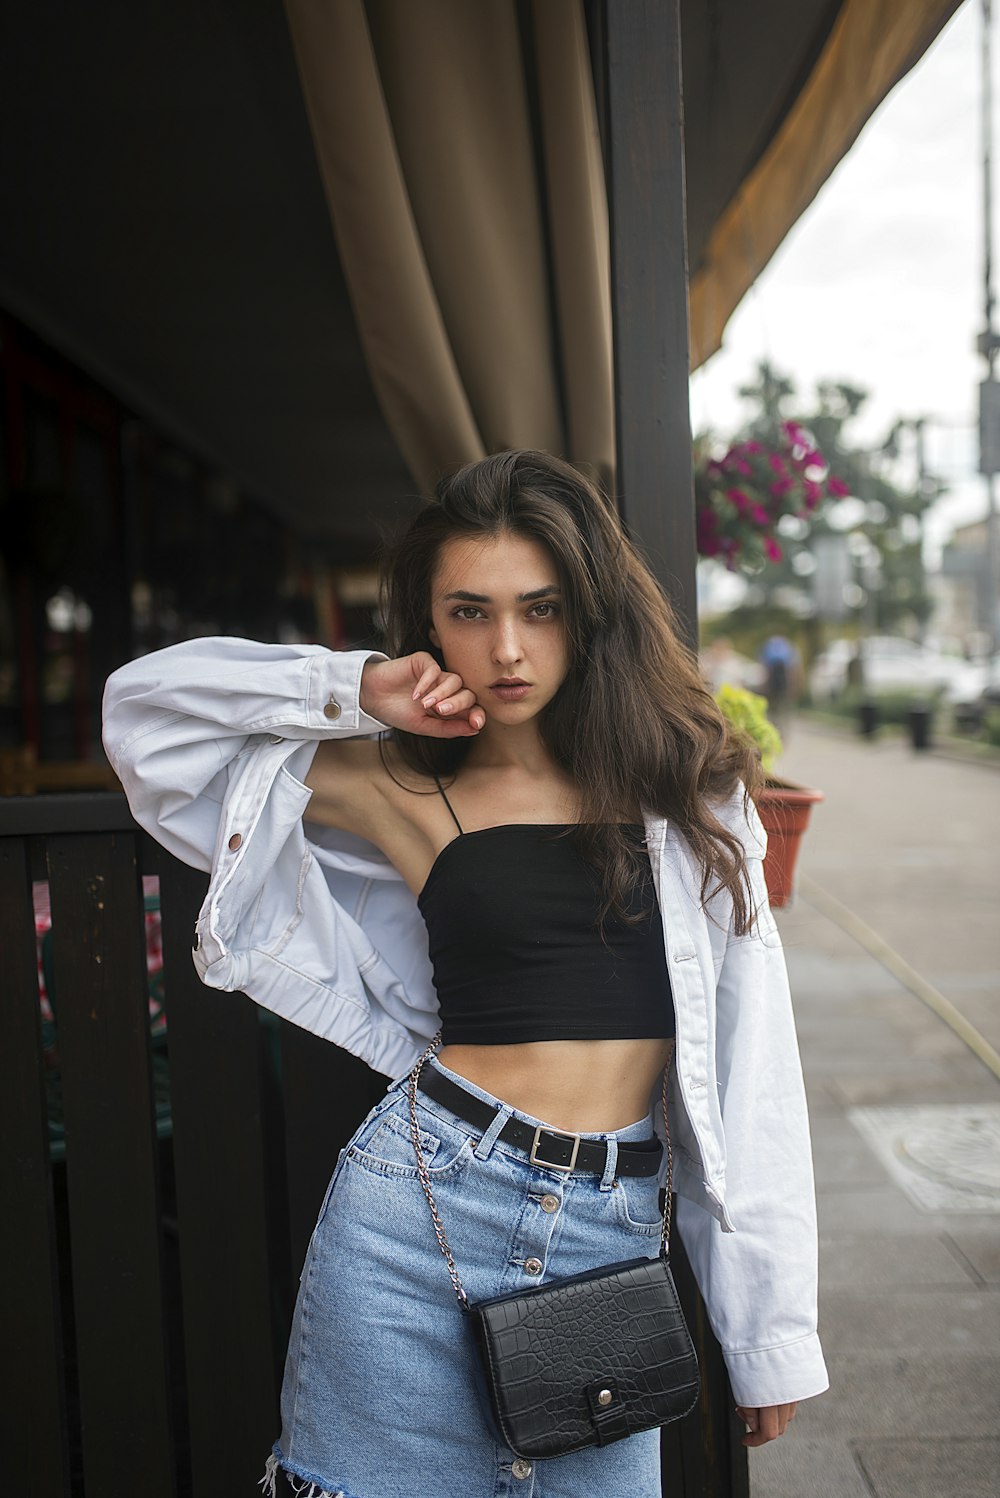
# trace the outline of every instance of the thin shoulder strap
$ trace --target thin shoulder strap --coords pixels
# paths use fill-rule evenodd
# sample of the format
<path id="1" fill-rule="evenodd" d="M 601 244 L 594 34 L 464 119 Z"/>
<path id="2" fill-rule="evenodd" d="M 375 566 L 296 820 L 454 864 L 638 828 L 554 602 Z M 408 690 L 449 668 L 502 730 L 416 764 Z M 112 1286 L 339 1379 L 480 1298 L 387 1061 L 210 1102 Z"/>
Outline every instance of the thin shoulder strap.
<path id="1" fill-rule="evenodd" d="M 458 830 L 459 834 L 463 834 L 463 830 L 436 773 L 434 777 L 438 789 L 453 819 Z"/>

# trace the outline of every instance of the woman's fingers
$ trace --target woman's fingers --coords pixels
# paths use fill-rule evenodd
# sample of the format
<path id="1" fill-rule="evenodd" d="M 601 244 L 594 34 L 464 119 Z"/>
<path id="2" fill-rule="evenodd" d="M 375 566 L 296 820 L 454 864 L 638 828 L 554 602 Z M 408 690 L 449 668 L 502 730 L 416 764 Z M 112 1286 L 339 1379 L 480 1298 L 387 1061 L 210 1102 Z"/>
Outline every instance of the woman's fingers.
<path id="1" fill-rule="evenodd" d="M 472 736 L 485 726 L 486 714 L 477 702 L 474 693 L 464 686 L 462 679 L 457 673 L 446 671 L 431 657 L 418 655 L 411 658 L 411 663 L 418 672 L 410 693 L 411 703 L 418 704 L 417 713 L 423 712 L 416 725 L 404 724 L 411 731 L 421 732 L 440 737 Z"/>
<path id="2" fill-rule="evenodd" d="M 486 720 L 480 708 L 474 714 L 462 714 L 456 718 L 440 717 L 433 711 L 424 718 L 423 726 L 414 731 L 432 736 L 451 738 L 451 737 L 476 736 Z"/>
<path id="3" fill-rule="evenodd" d="M 435 704 L 428 712 L 428 718 L 454 727 L 465 726 L 470 730 L 477 732 L 484 726 L 486 720 L 484 710 L 478 706 L 474 694 L 466 688 L 462 691 Z"/>
<path id="4" fill-rule="evenodd" d="M 432 688 L 445 673 L 437 663 L 431 659 L 427 665 L 422 669 L 416 681 L 412 691 L 412 700 L 417 701 L 430 692 Z"/>
<path id="5" fill-rule="evenodd" d="M 442 715 L 447 716 L 456 715 L 462 712 L 467 712 L 476 705 L 475 695 L 466 687 L 438 698 L 436 702 L 430 704 Z"/>
<path id="6" fill-rule="evenodd" d="M 796 1403 L 757 1408 L 740 1406 L 736 1407 L 736 1412 L 748 1427 L 748 1432 L 742 1437 L 742 1444 L 748 1448 L 761 1446 L 785 1433 L 790 1419 L 795 1415 Z"/>
<path id="7" fill-rule="evenodd" d="M 425 709 L 430 709 L 453 694 L 462 689 L 462 679 L 455 673 L 443 672 L 439 671 L 436 679 L 428 687 L 419 687 L 414 694 L 414 700 L 420 700 Z"/>

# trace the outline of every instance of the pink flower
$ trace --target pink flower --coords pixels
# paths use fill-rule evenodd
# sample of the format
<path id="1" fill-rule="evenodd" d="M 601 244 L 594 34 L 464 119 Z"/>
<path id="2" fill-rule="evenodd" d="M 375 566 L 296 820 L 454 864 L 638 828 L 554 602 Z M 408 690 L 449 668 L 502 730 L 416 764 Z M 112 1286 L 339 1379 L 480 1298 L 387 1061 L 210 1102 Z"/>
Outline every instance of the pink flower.
<path id="1" fill-rule="evenodd" d="M 783 554 L 782 549 L 778 542 L 772 537 L 769 536 L 764 539 L 764 550 L 769 559 L 776 562 L 782 560 Z"/>
<path id="2" fill-rule="evenodd" d="M 782 457 L 774 452 L 768 455 L 769 463 L 774 473 L 779 476 L 784 474 L 786 470 L 786 466 Z"/>
<path id="3" fill-rule="evenodd" d="M 740 458 L 733 462 L 732 466 L 735 471 L 741 475 L 748 476 L 752 474 L 752 467 L 744 458 Z"/>
<path id="4" fill-rule="evenodd" d="M 771 494 L 779 498 L 793 490 L 795 486 L 793 480 L 787 476 L 777 480 L 770 485 L 770 490 Z"/>
<path id="5" fill-rule="evenodd" d="M 804 485 L 804 490 L 805 502 L 810 510 L 815 509 L 822 497 L 822 489 L 820 485 L 810 481 L 806 481 Z"/>
<path id="6" fill-rule="evenodd" d="M 850 486 L 841 479 L 831 476 L 827 481 L 827 489 L 830 495 L 837 498 L 842 497 L 847 497 L 850 493 Z"/>
<path id="7" fill-rule="evenodd" d="M 751 517 L 756 524 L 766 528 L 770 523 L 770 518 L 767 512 L 761 504 L 754 504 L 751 508 Z"/>
<path id="8" fill-rule="evenodd" d="M 726 497 L 739 513 L 743 513 L 750 505 L 750 500 L 746 492 L 738 488 L 731 488 L 726 490 Z"/>
<path id="9" fill-rule="evenodd" d="M 745 442 L 745 451 L 749 454 L 756 455 L 764 451 L 763 446 L 759 441 L 753 440 Z"/>
<path id="10" fill-rule="evenodd" d="M 718 533 L 718 519 L 714 511 L 709 506 L 699 510 L 697 516 L 697 548 L 700 554 L 711 557 L 717 555 L 721 548 Z"/>

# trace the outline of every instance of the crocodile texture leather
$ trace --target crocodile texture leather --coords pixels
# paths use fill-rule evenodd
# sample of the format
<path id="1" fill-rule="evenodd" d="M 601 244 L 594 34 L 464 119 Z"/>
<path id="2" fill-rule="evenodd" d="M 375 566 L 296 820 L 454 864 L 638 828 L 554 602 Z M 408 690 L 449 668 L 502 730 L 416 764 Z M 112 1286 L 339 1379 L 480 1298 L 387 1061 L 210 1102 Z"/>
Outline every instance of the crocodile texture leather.
<path id="1" fill-rule="evenodd" d="M 631 1260 L 513 1294 L 468 1304 L 486 1376 L 491 1408 L 501 1437 L 519 1457 L 549 1459 L 592 1445 L 602 1445 L 675 1420 L 691 1411 L 699 1395 L 699 1371 L 694 1349 L 679 1303 L 667 1258 Z"/>

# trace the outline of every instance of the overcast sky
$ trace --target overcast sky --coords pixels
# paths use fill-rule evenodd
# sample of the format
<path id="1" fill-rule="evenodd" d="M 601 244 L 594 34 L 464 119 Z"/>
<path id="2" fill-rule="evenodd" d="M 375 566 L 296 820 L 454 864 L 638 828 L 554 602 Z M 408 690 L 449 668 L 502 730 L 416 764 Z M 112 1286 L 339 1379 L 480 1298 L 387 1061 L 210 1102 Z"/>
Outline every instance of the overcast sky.
<path id="1" fill-rule="evenodd" d="M 929 51 L 888 97 L 731 317 L 721 351 L 691 378 L 691 422 L 696 433 L 709 425 L 727 436 L 739 429 L 746 411 L 736 392 L 763 356 L 792 377 L 800 391 L 810 397 L 817 378 L 841 379 L 870 390 L 871 398 L 855 429 L 860 442 L 880 444 L 897 417 L 927 417 L 930 467 L 952 486 L 928 517 L 928 559 L 932 561 L 955 525 L 982 516 L 986 508 L 985 482 L 976 476 L 978 387 L 985 365 L 975 352 L 975 337 L 983 327 L 982 184 L 980 124 L 980 52 L 982 25 L 980 0 L 966 0 Z M 994 22 L 994 160 L 1000 165 L 1000 42 Z M 994 263 L 1000 266 L 1000 184 L 995 189 Z"/>

